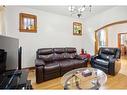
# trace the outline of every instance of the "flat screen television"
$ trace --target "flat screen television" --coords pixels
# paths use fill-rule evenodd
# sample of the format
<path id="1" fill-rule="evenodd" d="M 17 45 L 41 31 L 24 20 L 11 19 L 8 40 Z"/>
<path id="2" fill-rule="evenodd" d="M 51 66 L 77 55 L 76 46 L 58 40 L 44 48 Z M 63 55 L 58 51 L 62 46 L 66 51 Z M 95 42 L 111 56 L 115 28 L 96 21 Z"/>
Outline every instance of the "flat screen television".
<path id="1" fill-rule="evenodd" d="M 4 50 L 7 54 L 6 61 L 6 71 L 10 70 L 14 70 L 18 69 L 18 59 L 19 53 L 18 55 L 19 51 L 19 40 L 18 39 L 6 36 L 0 36 L 0 49 Z"/>

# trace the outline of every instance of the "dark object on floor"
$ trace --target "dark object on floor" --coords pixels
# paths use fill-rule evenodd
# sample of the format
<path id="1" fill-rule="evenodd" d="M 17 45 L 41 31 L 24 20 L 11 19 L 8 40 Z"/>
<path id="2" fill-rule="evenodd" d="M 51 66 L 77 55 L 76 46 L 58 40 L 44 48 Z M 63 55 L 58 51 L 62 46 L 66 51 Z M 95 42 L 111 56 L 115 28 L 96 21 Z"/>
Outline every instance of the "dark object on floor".
<path id="1" fill-rule="evenodd" d="M 106 48 L 100 48 L 98 54 L 99 55 L 93 56 L 91 58 L 91 66 L 95 68 L 97 68 L 103 71 L 108 74 L 113 75 L 117 74 L 119 71 L 121 67 L 121 64 L 120 59 L 121 53 L 120 49 L 116 48 L 108 48 L 104 47 Z"/>
<path id="2" fill-rule="evenodd" d="M 7 52 L 4 51 L 6 50 L 0 49 L 0 74 L 4 73 L 6 70 L 6 64 Z"/>
<path id="3" fill-rule="evenodd" d="M 87 60 L 82 59 L 78 54 L 77 56 L 76 48 L 41 48 L 43 49 L 38 49 L 37 54 L 36 61 L 35 59 L 36 75 L 36 83 L 40 83 L 47 80 L 59 77 L 66 73 L 67 72 L 74 69 L 84 67 L 88 66 L 87 65 L 87 61 L 89 60 L 85 59 Z"/>
<path id="4" fill-rule="evenodd" d="M 26 69 L 22 70 L 19 70 L 9 71 L 5 73 L 0 75 L 0 78 L 1 76 L 3 80 L 2 81 L 0 85 L 0 89 L 32 89 L 31 81 L 29 80 L 27 80 L 28 74 L 28 70 Z"/>

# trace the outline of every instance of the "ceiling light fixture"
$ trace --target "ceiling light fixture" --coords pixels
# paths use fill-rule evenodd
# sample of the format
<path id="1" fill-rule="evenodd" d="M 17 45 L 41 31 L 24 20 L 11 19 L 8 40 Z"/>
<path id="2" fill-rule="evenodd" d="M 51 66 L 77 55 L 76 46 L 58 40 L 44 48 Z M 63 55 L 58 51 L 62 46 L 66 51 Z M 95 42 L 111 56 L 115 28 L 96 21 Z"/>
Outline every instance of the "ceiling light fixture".
<path id="1" fill-rule="evenodd" d="M 69 8 L 68 9 L 71 14 L 71 16 L 74 14 L 76 14 L 78 17 L 79 18 L 82 16 L 85 11 L 87 11 L 91 12 L 91 8 L 92 6 L 91 5 L 87 6 L 83 5 L 84 6 L 69 6 Z"/>

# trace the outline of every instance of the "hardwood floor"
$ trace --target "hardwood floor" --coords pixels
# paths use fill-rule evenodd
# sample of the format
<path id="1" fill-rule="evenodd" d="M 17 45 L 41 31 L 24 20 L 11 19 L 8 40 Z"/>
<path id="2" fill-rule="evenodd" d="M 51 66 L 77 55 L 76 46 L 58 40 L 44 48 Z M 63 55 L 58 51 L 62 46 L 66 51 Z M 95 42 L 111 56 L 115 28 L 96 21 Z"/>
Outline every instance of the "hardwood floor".
<path id="1" fill-rule="evenodd" d="M 107 81 L 106 84 L 102 87 L 99 89 L 127 89 L 127 56 L 123 56 L 125 57 L 121 57 L 121 69 L 117 75 L 113 76 L 107 75 L 108 79 L 107 77 Z M 63 87 L 60 83 L 60 79 L 62 78 L 58 78 L 51 80 L 38 84 L 36 84 L 35 79 L 35 70 L 30 70 L 28 79 L 30 79 L 32 83 L 33 88 L 36 89 L 41 89 L 45 90 L 47 89 L 52 90 L 56 89 L 57 90 L 62 90 L 63 88 Z"/>

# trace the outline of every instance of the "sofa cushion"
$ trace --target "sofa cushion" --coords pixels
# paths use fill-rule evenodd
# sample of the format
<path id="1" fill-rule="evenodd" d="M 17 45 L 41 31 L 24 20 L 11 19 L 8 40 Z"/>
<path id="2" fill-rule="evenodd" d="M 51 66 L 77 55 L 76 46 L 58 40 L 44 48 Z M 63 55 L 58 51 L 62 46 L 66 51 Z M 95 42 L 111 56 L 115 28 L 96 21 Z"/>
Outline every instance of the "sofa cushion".
<path id="1" fill-rule="evenodd" d="M 66 53 L 64 56 L 65 59 L 72 59 L 76 57 L 76 53 Z"/>
<path id="2" fill-rule="evenodd" d="M 65 48 L 65 51 L 68 53 L 76 53 L 76 48 Z"/>
<path id="3" fill-rule="evenodd" d="M 65 49 L 63 48 L 54 48 L 54 52 L 58 54 L 64 53 L 65 51 Z"/>
<path id="4" fill-rule="evenodd" d="M 65 60 L 59 61 L 60 65 L 62 69 L 66 67 L 75 68 L 81 67 L 85 66 L 85 62 L 83 60 L 73 59 L 67 59 Z"/>
<path id="5" fill-rule="evenodd" d="M 60 54 L 56 54 L 56 52 L 53 57 L 54 62 L 55 61 L 60 60 L 66 59 L 64 58 L 65 54 L 65 53 Z"/>
<path id="6" fill-rule="evenodd" d="M 86 63 L 85 62 L 84 60 L 72 59 L 67 60 L 70 61 L 70 62 L 75 64 L 75 68 L 74 66 L 75 69 L 78 68 L 84 67 Z"/>
<path id="7" fill-rule="evenodd" d="M 95 62 L 96 64 L 104 67 L 108 68 L 109 64 L 109 61 L 101 59 L 96 59 Z"/>
<path id="8" fill-rule="evenodd" d="M 45 66 L 46 64 L 43 60 L 39 59 L 36 59 L 35 62 L 36 63 L 35 66 L 37 67 L 41 66 Z"/>
<path id="9" fill-rule="evenodd" d="M 44 72 L 45 74 L 49 74 L 55 72 L 60 72 L 60 67 L 58 62 L 50 62 L 44 66 Z"/>
<path id="10" fill-rule="evenodd" d="M 106 68 L 100 65 L 96 64 L 95 63 L 94 68 L 97 68 L 105 72 L 105 73 L 109 73 L 108 70 L 108 68 Z"/>
<path id="11" fill-rule="evenodd" d="M 37 54 L 40 55 L 47 55 L 53 53 L 53 49 L 51 48 L 41 48 L 43 49 L 38 49 Z"/>
<path id="12" fill-rule="evenodd" d="M 103 59 L 108 60 L 113 58 L 115 56 L 113 55 L 102 54 L 99 56 Z"/>
<path id="13" fill-rule="evenodd" d="M 53 56 L 55 55 L 51 54 L 47 54 L 49 55 L 38 55 L 38 58 L 43 60 L 47 62 L 52 61 L 53 61 Z"/>
<path id="14" fill-rule="evenodd" d="M 116 51 L 116 49 L 112 48 L 101 48 L 101 53 L 112 55 L 115 55 Z"/>
<path id="15" fill-rule="evenodd" d="M 70 70 L 74 68 L 75 66 L 75 64 L 70 61 L 66 59 L 67 60 L 57 61 L 59 63 L 61 70 Z"/>

